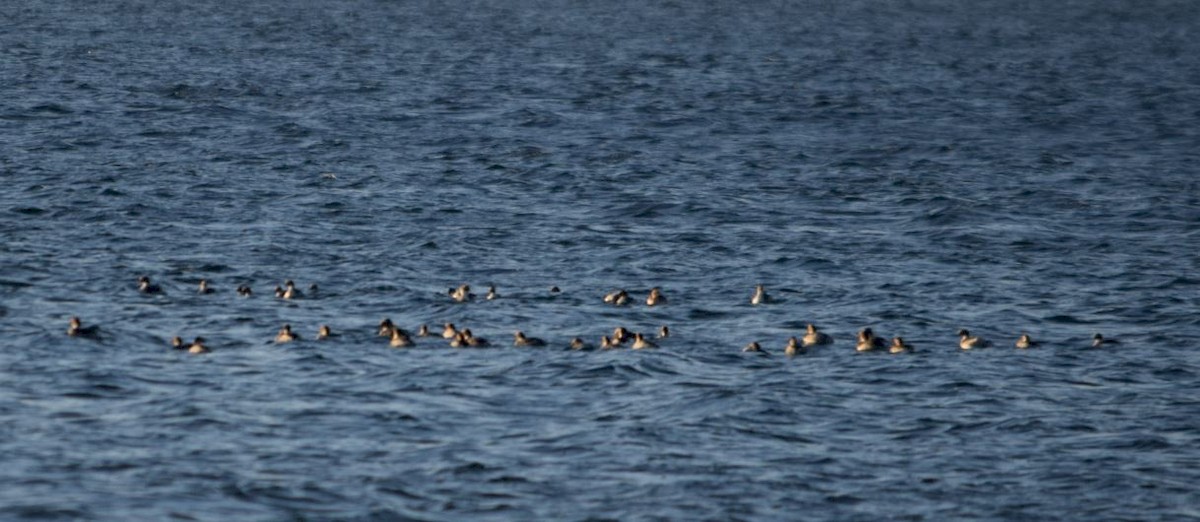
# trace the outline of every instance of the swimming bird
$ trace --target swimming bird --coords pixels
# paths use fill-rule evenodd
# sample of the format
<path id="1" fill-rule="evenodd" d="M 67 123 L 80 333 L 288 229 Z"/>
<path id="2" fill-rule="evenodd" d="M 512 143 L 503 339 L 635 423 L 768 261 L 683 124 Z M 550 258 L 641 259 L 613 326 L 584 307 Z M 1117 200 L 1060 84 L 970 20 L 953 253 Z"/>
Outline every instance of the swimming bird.
<path id="1" fill-rule="evenodd" d="M 428 337 L 432 335 L 427 324 L 421 324 L 417 332 L 417 336 L 422 337 Z"/>
<path id="2" fill-rule="evenodd" d="M 634 342 L 631 348 L 635 350 L 657 348 L 658 346 L 657 344 L 645 338 L 642 333 L 634 333 Z"/>
<path id="3" fill-rule="evenodd" d="M 894 354 L 899 353 L 909 352 L 913 350 L 912 346 L 908 344 L 900 337 L 894 337 L 890 346 L 889 347 L 889 352 Z"/>
<path id="4" fill-rule="evenodd" d="M 138 280 L 138 291 L 144 294 L 157 294 L 162 293 L 162 289 L 159 285 L 151 283 L 148 276 L 140 276 Z"/>
<path id="5" fill-rule="evenodd" d="M 285 294 L 283 289 L 280 285 L 276 285 L 274 289 L 274 294 L 276 298 L 283 299 Z"/>
<path id="6" fill-rule="evenodd" d="M 484 338 L 474 336 L 470 329 L 463 329 L 460 333 L 470 347 L 483 347 L 490 346 L 490 342 Z"/>
<path id="7" fill-rule="evenodd" d="M 884 348 L 886 343 L 883 339 L 876 336 L 870 328 L 864 328 L 859 333 L 857 338 L 856 351 L 863 352 Z"/>
<path id="8" fill-rule="evenodd" d="M 1103 345 L 1119 344 L 1119 340 L 1105 338 L 1099 333 L 1095 333 L 1093 337 L 1092 347 L 1099 347 Z"/>
<path id="9" fill-rule="evenodd" d="M 315 283 L 308 285 L 309 297 L 316 298 L 319 291 L 319 286 Z"/>
<path id="10" fill-rule="evenodd" d="M 316 338 L 319 340 L 328 338 L 332 336 L 333 334 L 330 327 L 327 325 L 321 325 L 318 330 Z"/>
<path id="11" fill-rule="evenodd" d="M 792 356 L 799 354 L 802 350 L 800 343 L 796 337 L 792 336 L 793 337 L 789 337 L 787 344 L 784 351 L 785 355 Z"/>
<path id="12" fill-rule="evenodd" d="M 569 348 L 572 350 L 586 350 L 590 348 L 588 344 L 579 337 L 574 337 L 570 343 Z"/>
<path id="13" fill-rule="evenodd" d="M 442 333 L 442 337 L 446 339 L 454 339 L 459 334 L 455 327 L 452 323 L 445 323 L 444 328 Z"/>
<path id="14" fill-rule="evenodd" d="M 187 352 L 190 354 L 202 354 L 210 352 L 209 348 L 205 344 L 205 339 L 201 337 L 196 337 L 191 345 L 188 347 Z"/>
<path id="15" fill-rule="evenodd" d="M 549 290 L 550 293 L 555 294 L 562 292 L 558 286 L 552 286 Z"/>
<path id="16" fill-rule="evenodd" d="M 528 337 L 527 338 L 523 332 L 518 330 L 514 332 L 514 346 L 545 346 L 545 341 L 538 338 Z"/>
<path id="17" fill-rule="evenodd" d="M 619 289 L 604 296 L 604 302 L 617 306 L 625 306 L 629 300 L 629 294 L 623 289 Z"/>
<path id="18" fill-rule="evenodd" d="M 669 337 L 671 333 L 667 325 L 662 325 L 659 330 L 658 336 L 660 339 Z"/>
<path id="19" fill-rule="evenodd" d="M 413 343 L 408 335 L 400 328 L 396 328 L 392 330 L 390 338 L 389 345 L 394 348 L 411 347 Z"/>
<path id="20" fill-rule="evenodd" d="M 808 347 L 818 345 L 825 345 L 833 342 L 832 338 L 827 334 L 818 331 L 817 327 L 811 323 L 806 326 L 806 333 L 802 340 L 803 346 Z"/>
<path id="21" fill-rule="evenodd" d="M 294 282 L 290 279 L 285 281 L 282 297 L 284 300 L 298 299 L 305 297 L 302 292 L 296 288 Z"/>
<path id="22" fill-rule="evenodd" d="M 198 286 L 198 294 L 210 294 L 216 291 L 212 288 L 211 288 L 207 279 L 200 279 Z"/>
<path id="23" fill-rule="evenodd" d="M 236 290 L 237 294 L 243 297 L 247 297 L 251 296 L 253 292 L 252 292 L 251 288 L 247 285 L 243 284 L 238 286 Z"/>
<path id="24" fill-rule="evenodd" d="M 1032 340 L 1030 336 L 1026 333 L 1022 333 L 1016 342 L 1015 347 L 1019 349 L 1025 349 L 1037 346 L 1041 343 Z"/>
<path id="25" fill-rule="evenodd" d="M 454 337 L 450 342 L 450 346 L 454 348 L 465 348 L 470 346 L 469 340 L 463 332 L 457 332 Z"/>
<path id="26" fill-rule="evenodd" d="M 619 327 L 615 328 L 612 337 L 612 341 L 614 345 L 619 345 L 630 339 L 632 335 L 629 330 L 620 325 Z"/>
<path id="27" fill-rule="evenodd" d="M 765 303 L 769 300 L 768 295 L 766 294 L 764 285 L 759 284 L 755 287 L 755 291 L 750 301 L 752 305 L 757 305 Z"/>
<path id="28" fill-rule="evenodd" d="M 964 329 L 960 329 L 958 332 L 959 338 L 959 348 L 966 350 L 976 348 L 981 348 L 990 346 L 990 342 L 978 336 L 971 336 L 968 330 Z"/>
<path id="29" fill-rule="evenodd" d="M 299 335 L 293 332 L 290 324 L 284 324 L 280 331 L 278 333 L 275 338 L 275 343 L 286 343 L 298 340 L 300 339 Z"/>
<path id="30" fill-rule="evenodd" d="M 745 346 L 742 350 L 744 352 L 753 352 L 766 353 L 762 349 L 758 342 L 754 341 Z"/>
<path id="31" fill-rule="evenodd" d="M 600 345 L 600 349 L 607 350 L 618 348 L 618 345 L 612 342 L 608 336 L 602 336 Z"/>
<path id="32" fill-rule="evenodd" d="M 457 302 L 466 302 L 474 299 L 474 294 L 470 292 L 470 287 L 466 283 L 454 289 L 450 289 L 448 293 L 453 300 Z"/>
<path id="33" fill-rule="evenodd" d="M 171 340 L 172 348 L 179 350 L 185 350 L 189 348 L 189 345 L 184 342 L 180 336 L 174 336 Z"/>
<path id="34" fill-rule="evenodd" d="M 494 285 L 490 285 L 487 293 L 485 296 L 485 300 L 493 300 L 499 297 L 496 291 L 496 287 Z"/>
<path id="35" fill-rule="evenodd" d="M 381 320 L 378 326 L 377 334 L 378 336 L 389 337 L 392 335 L 392 331 L 396 328 L 394 322 L 389 318 L 385 317 L 385 318 Z"/>
<path id="36" fill-rule="evenodd" d="M 666 304 L 667 300 L 665 296 L 659 287 L 653 287 L 650 292 L 646 300 L 647 306 L 654 306 L 659 305 Z"/>
<path id="37" fill-rule="evenodd" d="M 82 326 L 81 319 L 75 315 L 69 318 L 69 326 L 67 330 L 67 336 L 95 339 L 99 336 L 99 327 L 94 325 L 86 327 Z"/>

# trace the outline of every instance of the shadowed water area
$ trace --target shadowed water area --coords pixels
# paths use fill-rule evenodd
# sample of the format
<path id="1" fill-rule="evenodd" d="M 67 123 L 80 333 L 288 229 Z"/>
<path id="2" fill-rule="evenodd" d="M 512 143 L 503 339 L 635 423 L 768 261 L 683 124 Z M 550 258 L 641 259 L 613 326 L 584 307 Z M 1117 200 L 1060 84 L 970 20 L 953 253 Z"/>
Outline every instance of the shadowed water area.
<path id="1" fill-rule="evenodd" d="M 816 2 L 283 1 L 71 1 L 0 3 L 0 458 L 0 520 L 1030 520 L 1198 520 L 1200 507 L 1200 313 L 1200 4 L 1183 1 L 1012 2 L 943 0 Z M 453 322 L 493 341 L 492 349 L 451 349 L 441 338 L 418 338 L 415 349 L 391 349 L 374 327 L 385 316 L 407 330 Z M 595 344 L 618 325 L 649 333 L 669 324 L 673 333 L 657 350 L 568 351 L 573 336 Z M 855 353 L 854 333 L 865 326 L 916 345 L 913 354 Z M 782 355 L 784 341 L 818 324 L 836 341 L 793 358 Z M 270 290 L 288 278 L 321 289 L 301 300 L 276 300 Z M 494 283 L 501 298 L 455 304 L 445 291 L 464 282 L 481 296 Z M 212 354 L 187 355 L 168 346 L 174 335 L 207 338 Z M 956 344 L 959 327 L 994 341 L 990 349 L 963 351 Z M 65 336 L 72 314 L 101 329 L 98 340 Z M 618 309 L 600 298 L 616 288 L 629 289 L 635 304 Z M 548 341 L 546 348 L 511 348 L 517 329 Z M 270 340 L 285 321 L 306 339 L 276 346 Z M 650 309 L 641 302 L 651 287 L 661 286 L 669 303 Z M 161 296 L 136 291 L 140 274 L 163 286 Z M 774 302 L 750 306 L 755 284 L 765 284 Z M 1031 351 L 1012 348 L 1022 331 L 1042 342 Z M 1089 348 L 1095 331 L 1121 344 Z M 341 335 L 314 342 L 320 323 Z M 740 352 L 751 340 L 763 344 L 765 355 Z M 254 297 L 235 296 L 239 283 L 253 286 Z M 197 295 L 202 277 L 219 291 Z"/>

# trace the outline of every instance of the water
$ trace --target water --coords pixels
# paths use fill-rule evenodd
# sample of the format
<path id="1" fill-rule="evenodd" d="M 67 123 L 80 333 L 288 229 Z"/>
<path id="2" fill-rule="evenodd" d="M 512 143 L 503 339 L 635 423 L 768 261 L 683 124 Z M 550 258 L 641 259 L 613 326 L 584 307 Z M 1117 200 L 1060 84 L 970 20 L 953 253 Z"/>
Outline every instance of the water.
<path id="1" fill-rule="evenodd" d="M 1014 519 L 1197 520 L 1200 471 L 1198 310 L 1200 54 L 1192 2 L 705 2 L 243 2 L 8 2 L 0 7 L 0 170 L 7 189 L 0 193 L 0 456 L 0 519 L 375 520 Z M 450 350 L 440 340 L 392 351 L 371 330 L 385 315 L 406 328 L 454 321 L 503 346 L 517 328 L 550 341 L 549 349 Z M 666 323 L 676 334 L 653 352 L 562 350 L 575 335 L 594 343 L 618 325 L 650 333 Z M 908 356 L 854 354 L 852 334 L 866 325 L 887 336 L 902 335 L 920 351 Z M 803 357 L 783 357 L 783 341 L 813 321 L 838 341 Z M 663 286 L 668 306 L 608 308 L 599 296 L 626 287 L 640 301 L 652 286 Z M 284 321 L 310 338 L 324 322 L 343 334 L 332 342 L 269 343 Z M 287 278 L 321 285 L 317 298 L 282 303 L 269 290 Z M 494 283 L 502 299 L 455 305 L 444 291 L 465 281 L 481 294 Z M 167 348 L 173 335 L 207 337 L 212 354 L 192 357 Z M 996 342 L 995 348 L 961 353 L 953 333 L 963 326 Z M 98 342 L 63 335 L 71 314 L 102 327 Z M 142 273 L 165 286 L 163 297 L 134 291 Z M 778 299 L 765 307 L 747 303 L 760 282 Z M 1044 343 L 1036 351 L 1011 348 L 1023 330 Z M 1094 331 L 1122 341 L 1099 351 L 1086 348 Z M 756 339 L 772 353 L 758 357 L 739 350 Z M 243 282 L 258 292 L 247 300 L 231 294 Z M 223 292 L 195 295 L 201 277 Z"/>

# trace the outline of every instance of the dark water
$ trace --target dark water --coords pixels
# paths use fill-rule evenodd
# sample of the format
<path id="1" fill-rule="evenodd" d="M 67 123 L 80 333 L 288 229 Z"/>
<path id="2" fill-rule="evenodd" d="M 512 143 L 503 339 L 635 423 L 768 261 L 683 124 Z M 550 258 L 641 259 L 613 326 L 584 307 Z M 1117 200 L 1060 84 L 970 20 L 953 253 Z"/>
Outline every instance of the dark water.
<path id="1" fill-rule="evenodd" d="M 633 2 L 167 1 L 0 2 L 0 330 L 0 519 L 209 520 L 762 520 L 781 519 L 1200 520 L 1200 313 L 1200 4 L 1184 1 Z M 517 328 L 551 341 L 547 349 L 450 350 L 441 340 L 393 351 L 370 330 L 385 315 L 407 328 L 453 321 L 503 345 Z M 651 332 L 664 323 L 676 332 L 657 352 L 561 350 L 577 334 L 592 342 L 618 325 Z M 855 354 L 851 336 L 864 326 L 907 339 L 921 350 L 908 356 Z M 838 342 L 800 358 L 782 356 L 783 341 L 810 321 L 823 326 Z M 608 308 L 599 296 L 621 286 L 640 299 L 656 284 L 671 298 L 665 307 Z M 284 321 L 310 337 L 323 322 L 344 334 L 328 343 L 268 344 Z M 322 286 L 317 298 L 284 303 L 268 295 L 285 277 Z M 463 283 L 500 288 L 500 300 L 455 305 L 444 289 Z M 189 357 L 166 347 L 170 336 L 206 336 L 214 353 Z M 961 352 L 953 333 L 962 326 L 996 341 L 993 349 Z M 99 342 L 64 336 L 70 314 L 103 328 Z M 140 296 L 133 281 L 145 273 L 166 287 L 165 296 Z M 779 298 L 767 307 L 747 304 L 758 282 Z M 1036 351 L 1011 348 L 1022 330 L 1044 342 Z M 1094 331 L 1123 341 L 1098 351 L 1086 347 Z M 765 357 L 739 353 L 753 339 L 773 352 Z M 256 297 L 236 299 L 231 288 L 252 284 Z M 196 296 L 201 277 L 224 292 Z"/>

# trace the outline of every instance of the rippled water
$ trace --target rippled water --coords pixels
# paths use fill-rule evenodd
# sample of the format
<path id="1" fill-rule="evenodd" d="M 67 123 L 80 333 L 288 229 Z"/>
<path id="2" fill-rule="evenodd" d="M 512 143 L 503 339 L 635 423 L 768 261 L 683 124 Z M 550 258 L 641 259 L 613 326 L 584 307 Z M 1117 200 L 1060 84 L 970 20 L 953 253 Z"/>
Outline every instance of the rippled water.
<path id="1" fill-rule="evenodd" d="M 695 2 L 117 1 L 0 4 L 0 172 L 7 188 L 0 193 L 0 439 L 0 519 L 371 520 L 903 519 L 1200 520 L 1200 355 L 1200 257 L 1200 50 L 1194 2 Z M 385 315 L 407 328 L 454 321 L 504 347 L 517 328 L 550 341 L 546 349 L 453 350 L 424 338 L 414 350 L 391 350 L 371 329 Z M 594 343 L 618 324 L 649 333 L 666 323 L 675 334 L 656 351 L 564 351 L 575 335 Z M 866 325 L 917 345 L 911 356 L 855 354 L 852 334 Z M 824 326 L 836 344 L 793 359 L 782 356 L 783 342 L 809 322 Z M 667 306 L 609 308 L 599 296 L 626 287 L 640 300 L 652 286 L 664 287 Z M 269 343 L 284 321 L 309 338 L 323 322 L 343 334 L 330 342 Z M 463 283 L 500 289 L 499 300 L 453 304 L 444 289 Z M 315 298 L 283 303 L 268 291 L 287 278 L 322 288 Z M 190 357 L 167 347 L 172 335 L 207 337 L 213 353 Z M 960 352 L 953 332 L 964 326 L 996 342 L 992 349 Z M 102 328 L 97 342 L 63 335 L 71 314 Z M 140 295 L 134 281 L 144 273 L 165 286 L 165 296 Z M 748 305 L 758 282 L 777 297 L 769 306 Z M 1044 343 L 1030 352 L 1011 348 L 1023 330 Z M 1118 346 L 1088 349 L 1094 331 L 1122 340 Z M 770 350 L 764 357 L 739 352 L 754 339 Z M 244 300 L 230 291 L 244 282 L 258 293 Z M 222 291 L 195 295 L 201 277 Z"/>

